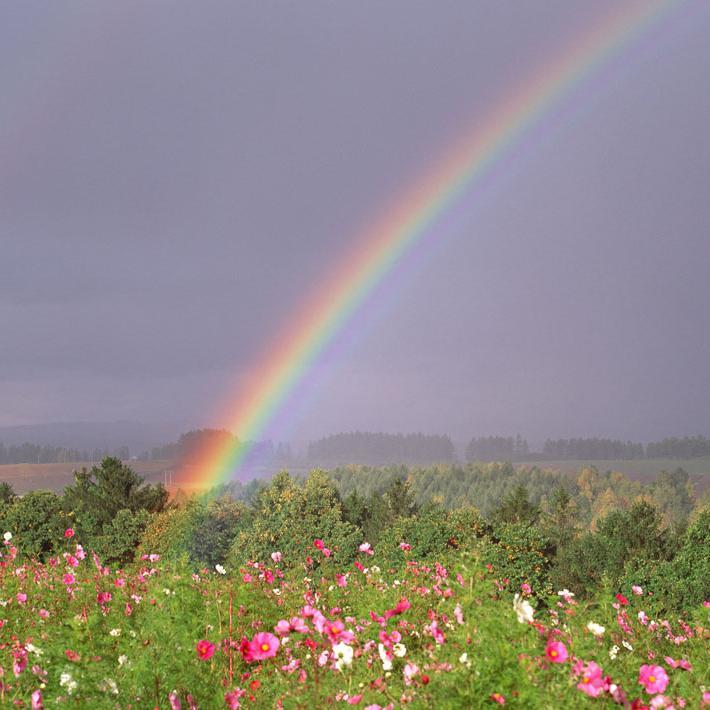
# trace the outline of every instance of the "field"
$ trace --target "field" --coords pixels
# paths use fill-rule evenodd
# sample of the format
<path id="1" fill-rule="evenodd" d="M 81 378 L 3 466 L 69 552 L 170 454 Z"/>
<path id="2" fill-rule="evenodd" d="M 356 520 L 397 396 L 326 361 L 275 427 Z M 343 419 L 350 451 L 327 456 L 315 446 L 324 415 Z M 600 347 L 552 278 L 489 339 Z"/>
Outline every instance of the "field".
<path id="1" fill-rule="evenodd" d="M 64 552 L 45 564 L 22 559 L 14 540 L 6 538 L 1 569 L 0 664 L 6 671 L 0 683 L 0 702 L 22 707 L 161 708 L 271 707 L 300 708 L 355 705 L 365 708 L 486 707 L 549 708 L 618 705 L 637 708 L 701 707 L 710 697 L 701 684 L 708 679 L 706 608 L 685 619 L 653 617 L 646 591 L 636 585 L 619 594 L 603 593 L 590 602 L 578 603 L 571 592 L 541 593 L 524 583 L 516 588 L 491 564 L 485 564 L 475 547 L 426 563 L 417 560 L 407 540 L 400 541 L 403 564 L 393 568 L 366 542 L 353 565 L 342 566 L 329 540 L 303 540 L 301 559 L 289 560 L 276 549 L 265 560 L 245 561 L 241 567 L 192 570 L 183 564 L 164 563 L 158 554 L 145 554 L 127 569 L 110 568 L 76 542 L 71 529 L 65 533 Z"/>
<path id="2" fill-rule="evenodd" d="M 28 463 L 20 464 L 8 464 L 0 465 L 0 481 L 4 481 L 12 485 L 16 493 L 21 495 L 32 490 L 43 489 L 60 492 L 68 485 L 73 484 L 73 472 L 83 467 L 90 468 L 93 464 L 89 462 L 70 462 L 68 463 L 33 464 Z M 153 461 L 129 461 L 131 468 L 150 482 L 158 483 L 164 481 L 164 473 L 173 470 L 175 462 L 171 460 L 157 460 Z"/>

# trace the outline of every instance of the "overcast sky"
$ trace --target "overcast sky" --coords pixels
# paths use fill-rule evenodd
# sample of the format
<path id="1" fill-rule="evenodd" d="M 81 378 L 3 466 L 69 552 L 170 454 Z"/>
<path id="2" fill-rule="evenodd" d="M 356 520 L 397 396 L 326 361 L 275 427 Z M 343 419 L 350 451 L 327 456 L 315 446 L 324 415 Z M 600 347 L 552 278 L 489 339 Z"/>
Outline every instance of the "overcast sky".
<path id="1" fill-rule="evenodd" d="M 372 218 L 531 71 L 619 5 L 619 0 L 314 2 L 17 2 L 0 2 L 0 425 L 79 420 L 214 423 L 215 408 L 247 377 L 261 351 Z M 569 95 L 552 117 L 501 166 L 494 190 L 467 192 L 435 239 L 440 245 L 413 271 L 395 275 L 394 292 L 380 302 L 287 434 L 297 440 L 352 429 L 448 433 L 455 438 L 519 432 L 534 442 L 549 437 L 596 435 L 647 440 L 666 435 L 710 433 L 710 7 L 704 0 L 688 0 Z"/>

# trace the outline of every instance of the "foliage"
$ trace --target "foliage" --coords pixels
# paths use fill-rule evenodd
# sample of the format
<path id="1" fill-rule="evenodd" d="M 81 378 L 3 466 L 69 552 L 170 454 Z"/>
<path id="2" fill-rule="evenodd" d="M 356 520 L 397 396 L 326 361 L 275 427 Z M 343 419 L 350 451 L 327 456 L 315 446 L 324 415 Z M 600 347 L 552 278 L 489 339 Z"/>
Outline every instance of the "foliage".
<path id="1" fill-rule="evenodd" d="M 665 695 L 678 707 L 701 707 L 706 677 L 710 674 L 702 607 L 684 618 L 650 620 L 648 591 L 637 587 L 621 602 L 602 589 L 588 602 L 579 602 L 567 593 L 535 596 L 503 579 L 503 570 L 465 547 L 450 547 L 429 563 L 414 556 L 414 543 L 402 564 L 388 571 L 379 549 L 361 551 L 359 566 L 341 563 L 315 548 L 324 565 L 299 556 L 291 573 L 268 555 L 266 564 L 241 562 L 240 567 L 194 573 L 184 560 L 169 563 L 154 552 L 126 570 L 113 569 L 61 536 L 55 544 L 68 546 L 58 563 L 16 562 L 18 551 L 11 543 L 5 546 L 0 573 L 4 617 L 0 632 L 0 666 L 6 669 L 0 690 L 5 704 L 40 707 L 261 707 L 400 706 L 448 708 L 505 706 L 514 708 L 647 706 L 660 695 L 638 682 L 649 663 L 663 680 Z M 269 499 L 279 500 L 294 484 L 282 476 Z M 261 634 L 268 652 L 260 659 L 252 658 L 255 634 Z M 477 528 L 476 511 L 469 511 L 458 521 L 468 530 Z M 598 676 L 586 673 L 593 663 L 599 667 Z M 326 549 L 335 549 L 334 540 L 323 538 Z"/>
<path id="2" fill-rule="evenodd" d="M 250 520 L 249 511 L 245 505 L 228 497 L 222 497 L 210 501 L 206 505 L 202 505 L 196 508 L 193 525 L 193 533 L 190 539 L 189 548 L 190 558 L 199 565 L 211 568 L 216 564 L 225 562 L 229 549 L 234 539 L 240 531 L 246 528 Z"/>
<path id="3" fill-rule="evenodd" d="M 65 506 L 75 512 L 77 524 L 89 540 L 103 535 L 120 510 L 127 510 L 135 513 L 141 510 L 152 512 L 161 512 L 165 507 L 169 496 L 162 484 L 154 485 L 145 484 L 144 480 L 118 458 L 106 457 L 101 464 L 93 467 L 88 472 L 85 468 L 74 473 L 75 484 L 65 489 L 64 496 Z"/>
<path id="4" fill-rule="evenodd" d="M 0 482 L 0 505 L 12 503 L 16 496 L 14 489 L 11 484 L 3 481 L 4 482 Z"/>
<path id="5" fill-rule="evenodd" d="M 238 533 L 231 549 L 230 556 L 233 561 L 247 559 L 264 561 L 275 550 L 280 551 L 290 563 L 299 558 L 310 548 L 314 538 L 331 540 L 332 550 L 340 561 L 345 562 L 353 558 L 356 546 L 361 540 L 361 533 L 356 527 L 343 519 L 341 502 L 337 491 L 325 472 L 316 469 L 308 477 L 302 486 L 286 472 L 281 472 L 272 479 L 270 485 L 260 491 L 252 510 L 252 525 Z"/>
<path id="6" fill-rule="evenodd" d="M 72 518 L 62 510 L 62 499 L 50 491 L 32 491 L 0 509 L 0 526 L 5 531 L 11 532 L 15 540 L 15 544 L 19 544 L 24 554 L 44 560 L 59 547 L 65 531 L 71 524 Z"/>
<path id="7" fill-rule="evenodd" d="M 538 594 L 551 593 L 550 573 L 554 548 L 550 540 L 535 526 L 519 522 L 511 522 L 495 525 L 490 537 L 491 543 L 483 548 L 483 559 L 494 567 L 501 578 L 506 579 L 513 588 L 519 588 L 525 582 Z"/>

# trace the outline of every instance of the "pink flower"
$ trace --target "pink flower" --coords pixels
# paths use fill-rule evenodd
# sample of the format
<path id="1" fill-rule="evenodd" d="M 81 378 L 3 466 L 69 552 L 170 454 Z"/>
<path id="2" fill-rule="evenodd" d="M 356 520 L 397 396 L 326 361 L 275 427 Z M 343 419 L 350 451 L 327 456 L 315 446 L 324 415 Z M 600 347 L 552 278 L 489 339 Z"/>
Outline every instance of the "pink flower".
<path id="1" fill-rule="evenodd" d="M 73 528 L 68 528 L 65 530 L 64 537 L 67 538 L 72 538 L 75 534 Z"/>
<path id="2" fill-rule="evenodd" d="M 39 689 L 34 691 L 31 695 L 31 710 L 43 710 L 44 707 L 43 702 L 42 693 Z"/>
<path id="3" fill-rule="evenodd" d="M 251 642 L 251 657 L 255 660 L 261 660 L 274 657 L 279 649 L 279 641 L 277 637 L 267 631 L 255 634 Z"/>
<path id="4" fill-rule="evenodd" d="M 337 585 L 342 588 L 347 587 L 348 582 L 347 581 L 347 575 L 338 573 L 337 572 L 336 577 Z"/>
<path id="5" fill-rule="evenodd" d="M 636 585 L 632 585 L 631 589 L 634 595 L 641 595 L 643 594 L 643 590 L 641 586 Z"/>
<path id="6" fill-rule="evenodd" d="M 285 636 L 292 632 L 303 633 L 308 633 L 309 629 L 304 620 L 299 617 L 293 617 L 288 621 L 281 619 L 276 625 L 275 628 L 276 633 L 281 636 Z"/>
<path id="7" fill-rule="evenodd" d="M 67 564 L 71 567 L 78 567 L 79 563 L 79 561 L 75 556 L 71 555 L 66 555 L 66 560 Z"/>
<path id="8" fill-rule="evenodd" d="M 181 710 L 182 706 L 178 695 L 176 691 L 172 691 L 168 694 L 168 698 L 171 710 Z"/>
<path id="9" fill-rule="evenodd" d="M 404 681 L 406 686 L 412 685 L 414 676 L 419 672 L 419 668 L 413 663 L 407 662 L 403 670 Z"/>
<path id="10" fill-rule="evenodd" d="M 14 661 L 13 664 L 13 673 L 18 678 L 28 665 L 27 650 L 22 646 L 21 646 L 13 649 L 12 653 Z"/>
<path id="11" fill-rule="evenodd" d="M 545 651 L 547 658 L 553 663 L 564 663 L 568 657 L 568 652 L 564 643 L 557 641 L 550 640 L 547 644 Z"/>
<path id="12" fill-rule="evenodd" d="M 46 609 L 40 609 L 38 612 L 40 618 L 45 619 L 49 618 L 50 614 Z"/>
<path id="13" fill-rule="evenodd" d="M 325 631 L 332 644 L 335 644 L 340 642 L 349 643 L 354 640 L 354 635 L 349 631 L 345 630 L 343 622 L 337 619 L 336 621 L 329 623 L 325 626 Z"/>
<path id="14" fill-rule="evenodd" d="M 663 693 L 667 686 L 669 679 L 667 673 L 661 666 L 644 664 L 640 668 L 638 681 L 645 689 L 650 694 Z"/>
<path id="15" fill-rule="evenodd" d="M 63 576 L 63 580 L 62 580 L 65 585 L 71 585 L 75 583 L 75 578 L 73 574 L 69 573 L 68 573 Z"/>
<path id="16" fill-rule="evenodd" d="M 527 583 L 523 583 L 521 586 L 521 591 L 522 591 L 524 595 L 529 595 L 532 593 L 532 589 L 530 585 Z"/>
<path id="17" fill-rule="evenodd" d="M 666 656 L 664 660 L 667 662 L 670 667 L 675 669 L 680 668 L 688 671 L 692 671 L 692 665 L 688 660 L 684 659 L 677 661 L 670 656 Z"/>
<path id="18" fill-rule="evenodd" d="M 332 553 L 330 549 L 326 547 L 325 546 L 322 550 L 323 555 L 327 558 L 329 558 L 330 557 Z"/>
<path id="19" fill-rule="evenodd" d="M 623 595 L 623 594 L 619 593 L 615 595 L 615 597 L 619 603 L 623 606 L 627 606 L 629 603 L 628 599 Z"/>
<path id="20" fill-rule="evenodd" d="M 582 668 L 581 676 L 582 675 L 581 681 L 578 683 L 577 688 L 591 697 L 597 697 L 604 689 L 604 681 L 601 668 L 595 662 L 591 661 Z"/>
<path id="21" fill-rule="evenodd" d="M 402 614 L 410 608 L 411 604 L 407 598 L 401 598 L 398 602 L 393 609 L 385 611 L 384 615 L 385 619 L 389 619 L 393 616 Z"/>
<path id="22" fill-rule="evenodd" d="M 16 595 L 17 603 L 22 604 L 26 603 L 27 599 L 27 594 L 22 592 L 18 592 Z"/>
<path id="23" fill-rule="evenodd" d="M 506 701 L 504 696 L 502 694 L 498 693 L 493 693 L 489 698 L 500 705 L 505 705 Z"/>
<path id="24" fill-rule="evenodd" d="M 112 596 L 111 592 L 97 592 L 97 604 L 104 604 L 112 600 Z"/>
<path id="25" fill-rule="evenodd" d="M 363 543 L 359 545 L 359 551 L 364 553 L 368 555 L 374 555 L 374 551 L 371 546 L 369 542 L 363 542 Z"/>
<path id="26" fill-rule="evenodd" d="M 356 694 L 358 695 L 351 696 L 347 699 L 347 703 L 351 705 L 359 704 L 361 702 L 363 695 L 361 694 Z"/>
<path id="27" fill-rule="evenodd" d="M 211 658 L 214 654 L 215 650 L 215 645 L 206 639 L 201 639 L 196 645 L 196 650 L 198 657 L 202 660 L 207 660 Z"/>
<path id="28" fill-rule="evenodd" d="M 271 553 L 271 558 L 275 564 L 279 564 L 281 562 L 282 558 L 282 553 L 278 551 L 276 551 Z"/>
<path id="29" fill-rule="evenodd" d="M 398 545 L 400 549 L 406 552 L 411 551 L 412 548 L 410 543 L 402 542 Z"/>
<path id="30" fill-rule="evenodd" d="M 313 541 L 313 545 L 316 549 L 321 550 L 323 550 L 325 546 L 324 540 L 320 539 L 316 539 Z"/>
<path id="31" fill-rule="evenodd" d="M 435 619 L 431 624 L 429 628 L 430 632 L 437 644 L 442 645 L 445 641 L 445 635 L 438 626 L 438 623 Z"/>
<path id="32" fill-rule="evenodd" d="M 464 623 L 464 618 L 462 608 L 460 604 L 457 604 L 454 610 L 454 616 L 456 620 L 459 625 L 463 625 Z"/>
<path id="33" fill-rule="evenodd" d="M 240 688 L 236 688 L 236 689 L 232 691 L 225 694 L 225 701 L 226 705 L 229 710 L 238 710 L 241 705 L 239 701 L 239 698 L 246 694 L 246 691 Z"/>

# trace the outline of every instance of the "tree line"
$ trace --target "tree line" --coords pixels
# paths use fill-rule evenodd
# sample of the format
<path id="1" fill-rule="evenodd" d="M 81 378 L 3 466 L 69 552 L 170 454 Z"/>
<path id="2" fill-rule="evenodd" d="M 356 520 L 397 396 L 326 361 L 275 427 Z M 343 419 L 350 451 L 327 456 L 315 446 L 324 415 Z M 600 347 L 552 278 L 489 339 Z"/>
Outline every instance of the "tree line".
<path id="1" fill-rule="evenodd" d="M 34 491 L 18 499 L 7 484 L 0 484 L 0 529 L 9 531 L 24 554 L 45 559 L 66 549 L 63 530 L 71 526 L 88 550 L 96 550 L 106 562 L 123 565 L 145 554 L 159 554 L 164 559 L 187 559 L 195 571 L 221 564 L 235 571 L 248 559 L 268 563 L 274 550 L 283 553 L 283 565 L 298 563 L 316 539 L 325 540 L 344 569 L 353 563 L 364 540 L 376 548 L 378 565 L 403 568 L 407 561 L 401 542 L 413 560 L 430 561 L 466 552 L 475 554 L 502 583 L 517 591 L 524 582 L 543 595 L 568 587 L 579 596 L 593 596 L 606 585 L 618 591 L 640 583 L 650 594 L 648 604 L 657 604 L 659 612 L 699 606 L 710 594 L 710 508 L 707 500 L 695 500 L 687 473 L 681 470 L 664 473 L 648 486 L 627 480 L 622 474 L 603 474 L 585 466 L 574 479 L 533 469 L 517 470 L 510 464 L 443 465 L 426 468 L 351 466 L 328 473 L 317 468 L 305 477 L 293 477 L 283 470 L 271 479 L 226 485 L 199 496 L 177 496 L 170 502 L 163 486 L 148 485 L 118 459 L 107 458 L 98 466 L 76 472 L 74 483 L 59 496 L 47 491 Z"/>
<path id="2" fill-rule="evenodd" d="M 519 436 L 513 437 L 493 436 L 472 438 L 466 447 L 466 460 L 470 462 L 503 460 L 510 461 L 559 460 L 632 460 L 666 458 L 675 459 L 688 459 L 706 456 L 710 456 L 710 440 L 700 435 L 693 437 L 673 437 L 646 444 L 599 437 L 589 438 L 546 439 L 541 452 L 531 452 L 527 441 Z"/>
<path id="3" fill-rule="evenodd" d="M 356 431 L 331 435 L 309 444 L 307 457 L 309 461 L 336 463 L 352 462 L 363 463 L 419 463 L 450 462 L 455 460 L 455 447 L 448 436 L 417 434 L 388 434 Z"/>
<path id="4" fill-rule="evenodd" d="M 105 449 L 95 448 L 90 450 L 64 447 L 60 446 L 38 445 L 26 442 L 21 444 L 11 445 L 6 445 L 0 442 L 0 464 L 11 464 L 34 463 L 38 464 L 89 461 L 99 461 L 108 456 L 114 456 L 126 460 L 130 457 L 128 446 L 120 447 L 112 451 Z"/>

